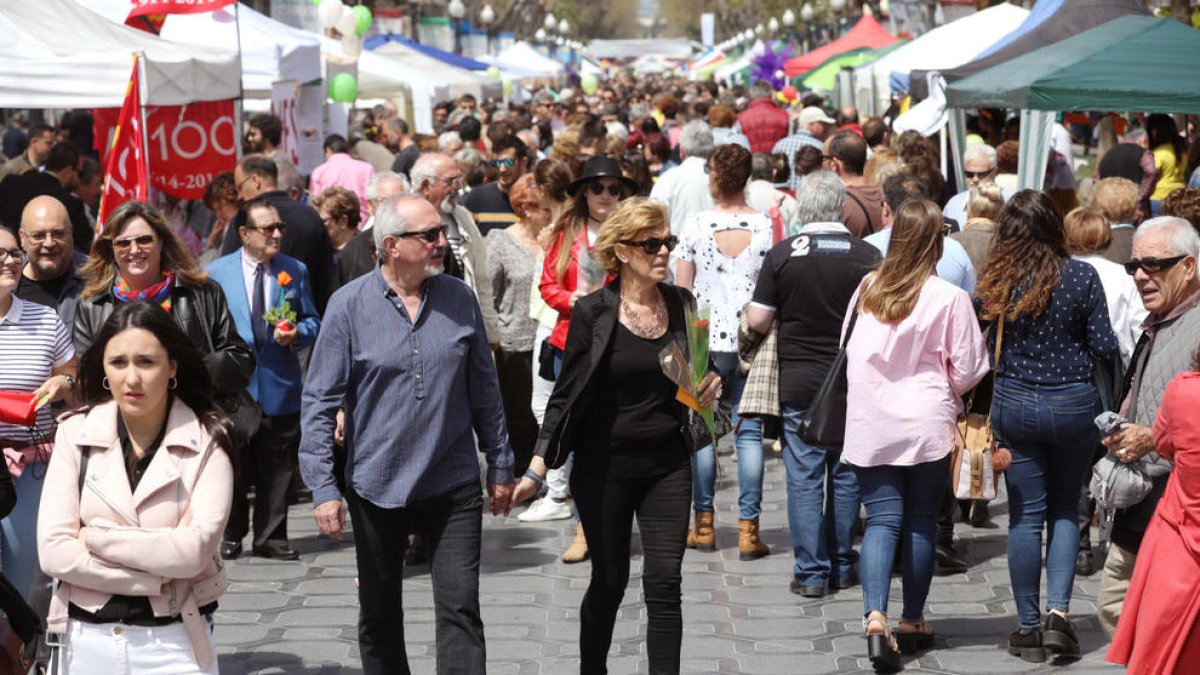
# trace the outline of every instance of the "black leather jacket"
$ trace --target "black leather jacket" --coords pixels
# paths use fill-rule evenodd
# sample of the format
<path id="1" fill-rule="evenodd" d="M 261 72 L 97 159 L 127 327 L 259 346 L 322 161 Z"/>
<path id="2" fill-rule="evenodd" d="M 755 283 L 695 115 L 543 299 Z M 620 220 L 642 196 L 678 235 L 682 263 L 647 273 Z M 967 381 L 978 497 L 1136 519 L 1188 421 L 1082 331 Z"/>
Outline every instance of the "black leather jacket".
<path id="1" fill-rule="evenodd" d="M 247 386 L 256 366 L 255 356 L 238 334 L 223 291 L 217 283 L 207 279 L 201 286 L 189 286 L 177 279 L 172 290 L 172 314 L 183 330 L 206 356 L 206 362 L 213 380 L 214 395 L 232 395 L 243 391 Z M 116 301 L 110 291 L 87 299 L 81 299 L 76 311 L 73 329 L 73 340 L 77 354 L 82 355 L 91 345 L 100 328 L 115 309 Z"/>

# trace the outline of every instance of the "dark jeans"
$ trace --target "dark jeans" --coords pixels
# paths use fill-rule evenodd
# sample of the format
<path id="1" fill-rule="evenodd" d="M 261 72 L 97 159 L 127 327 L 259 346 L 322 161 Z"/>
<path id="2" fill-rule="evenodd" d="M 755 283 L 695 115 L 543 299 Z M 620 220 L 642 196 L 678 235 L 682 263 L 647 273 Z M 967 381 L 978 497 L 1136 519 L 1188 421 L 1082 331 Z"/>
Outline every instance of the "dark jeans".
<path id="1" fill-rule="evenodd" d="M 533 389 L 532 376 L 532 352 L 514 352 L 500 349 L 495 352 L 495 359 L 510 443 L 514 454 L 514 475 L 521 476 L 529 466 L 538 432 L 538 424 L 531 407 Z"/>
<path id="2" fill-rule="evenodd" d="M 260 547 L 270 544 L 286 544 L 288 539 L 287 528 L 288 494 L 294 474 L 300 436 L 300 416 L 296 414 L 275 416 L 263 415 L 260 428 L 240 454 L 240 465 L 237 469 L 230 515 L 223 537 L 229 541 L 242 542 L 249 528 L 249 509 L 248 490 L 250 485 L 256 486 L 253 514 L 253 546 Z"/>
<path id="3" fill-rule="evenodd" d="M 359 638 L 363 672 L 368 675 L 406 675 L 410 672 L 406 655 L 402 599 L 403 564 L 411 526 L 421 534 L 428 550 L 435 611 L 437 670 L 438 675 L 482 675 L 486 672 L 485 641 L 479 605 L 479 573 L 483 498 L 480 484 L 475 481 L 447 493 L 395 509 L 380 508 L 349 490 L 346 494 L 353 526 L 359 581 Z"/>
<path id="4" fill-rule="evenodd" d="M 1012 465 L 1005 475 L 1010 511 L 1008 554 L 1011 582 L 1021 628 L 1036 628 L 1040 625 L 1039 592 L 1042 564 L 1042 532 L 1047 529 L 1046 562 L 1047 590 L 1047 608 L 1068 612 L 1079 542 L 1078 507 L 1081 485 L 1100 435 L 1092 420 L 1100 409 L 1099 395 L 1091 383 L 1039 385 L 1002 377 L 997 379 L 993 407 L 993 426 L 1001 446 L 1009 448 L 1013 456 Z"/>
<path id="5" fill-rule="evenodd" d="M 675 467 L 638 473 L 621 471 L 610 463 L 595 464 L 578 458 L 571 477 L 571 487 L 591 555 L 592 570 L 590 583 L 581 607 L 580 646 L 582 675 L 607 674 L 606 664 L 616 617 L 629 580 L 631 538 L 633 518 L 637 517 L 644 557 L 643 588 L 647 610 L 647 651 L 650 675 L 679 674 L 682 633 L 681 593 L 681 573 L 690 509 L 691 468 L 689 459 L 682 455 Z"/>

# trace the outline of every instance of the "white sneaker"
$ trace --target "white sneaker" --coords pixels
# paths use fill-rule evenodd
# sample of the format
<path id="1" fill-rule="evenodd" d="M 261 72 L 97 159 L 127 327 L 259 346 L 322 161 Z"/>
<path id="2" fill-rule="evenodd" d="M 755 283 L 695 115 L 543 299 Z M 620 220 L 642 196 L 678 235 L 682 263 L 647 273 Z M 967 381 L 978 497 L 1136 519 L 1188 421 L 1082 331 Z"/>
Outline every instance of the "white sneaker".
<path id="1" fill-rule="evenodd" d="M 540 522 L 572 518 L 573 512 L 569 500 L 560 502 L 548 497 L 534 501 L 523 513 L 518 516 L 518 520 L 522 522 Z"/>

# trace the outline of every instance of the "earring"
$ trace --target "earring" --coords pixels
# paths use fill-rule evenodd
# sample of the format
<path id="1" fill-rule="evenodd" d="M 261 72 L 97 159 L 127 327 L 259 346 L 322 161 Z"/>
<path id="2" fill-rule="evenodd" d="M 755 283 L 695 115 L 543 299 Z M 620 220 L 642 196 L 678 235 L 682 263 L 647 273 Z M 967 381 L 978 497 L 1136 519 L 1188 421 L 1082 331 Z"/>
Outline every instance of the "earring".
<path id="1" fill-rule="evenodd" d="M 102 380 L 102 388 L 105 390 L 110 390 L 109 378 L 105 377 Z"/>
<path id="2" fill-rule="evenodd" d="M 177 388 L 178 382 L 176 377 L 171 377 L 169 381 L 169 389 L 173 390 Z"/>

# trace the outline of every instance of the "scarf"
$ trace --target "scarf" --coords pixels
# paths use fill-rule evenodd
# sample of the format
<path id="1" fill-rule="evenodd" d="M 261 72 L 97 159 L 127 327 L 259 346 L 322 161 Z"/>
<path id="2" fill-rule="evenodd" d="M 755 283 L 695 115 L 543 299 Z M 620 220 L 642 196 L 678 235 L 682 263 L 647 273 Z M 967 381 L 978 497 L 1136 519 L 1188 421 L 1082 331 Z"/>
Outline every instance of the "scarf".
<path id="1" fill-rule="evenodd" d="M 114 296 L 118 302 L 125 303 L 137 301 L 146 301 L 158 304 L 169 313 L 172 305 L 170 292 L 174 284 L 175 277 L 172 271 L 166 270 L 162 274 L 158 282 L 147 287 L 140 291 L 134 291 L 130 289 L 127 283 L 119 273 L 116 275 L 112 290 Z"/>

